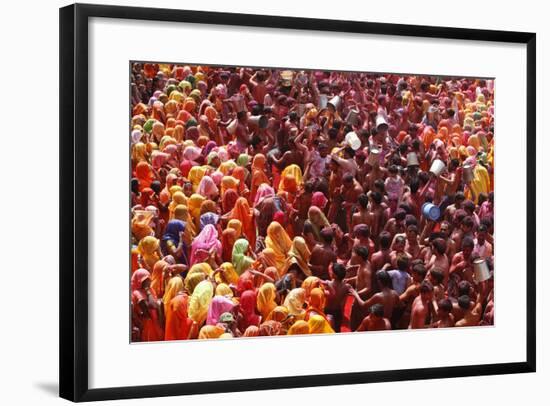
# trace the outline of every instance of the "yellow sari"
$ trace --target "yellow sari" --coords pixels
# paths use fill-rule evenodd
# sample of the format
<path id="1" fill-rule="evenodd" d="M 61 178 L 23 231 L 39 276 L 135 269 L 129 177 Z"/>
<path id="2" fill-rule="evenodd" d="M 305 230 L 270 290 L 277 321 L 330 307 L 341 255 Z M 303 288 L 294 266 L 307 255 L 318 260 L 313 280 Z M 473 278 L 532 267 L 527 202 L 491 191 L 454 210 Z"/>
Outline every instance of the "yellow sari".
<path id="1" fill-rule="evenodd" d="M 188 315 L 193 321 L 200 325 L 206 320 L 209 306 L 213 296 L 214 291 L 211 281 L 203 280 L 196 286 L 189 300 Z"/>
<path id="2" fill-rule="evenodd" d="M 276 267 L 281 275 L 285 267 L 287 255 L 292 245 L 292 241 L 280 223 L 273 221 L 268 227 L 267 232 L 267 236 L 265 240 L 266 246 L 274 251 Z"/>
<path id="3" fill-rule="evenodd" d="M 275 300 L 276 296 L 276 286 L 272 283 L 264 283 L 260 288 L 258 292 L 257 299 L 257 308 L 261 315 L 263 320 L 267 320 L 272 311 L 278 306 Z"/>
<path id="4" fill-rule="evenodd" d="M 319 315 L 315 315 L 310 318 L 308 322 L 310 334 L 313 334 L 334 333 L 334 331 L 328 322 L 325 318 Z"/>

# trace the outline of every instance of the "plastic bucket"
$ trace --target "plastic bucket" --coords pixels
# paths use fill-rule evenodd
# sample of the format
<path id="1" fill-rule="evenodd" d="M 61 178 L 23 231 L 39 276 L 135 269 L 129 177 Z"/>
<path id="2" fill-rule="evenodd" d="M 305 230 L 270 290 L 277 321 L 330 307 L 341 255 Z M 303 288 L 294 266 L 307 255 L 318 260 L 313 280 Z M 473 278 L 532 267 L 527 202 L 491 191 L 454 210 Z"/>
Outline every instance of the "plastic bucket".
<path id="1" fill-rule="evenodd" d="M 356 133 L 352 131 L 352 132 L 347 133 L 345 137 L 345 141 L 350 145 L 353 150 L 358 150 L 361 146 L 361 141 Z"/>
<path id="2" fill-rule="evenodd" d="M 227 127 L 226 126 L 227 131 L 230 135 L 234 135 L 237 127 L 237 119 L 233 119 Z"/>
<path id="3" fill-rule="evenodd" d="M 384 116 L 382 115 L 378 115 L 376 118 L 376 126 L 377 130 L 380 130 L 382 126 L 383 127 L 386 129 L 388 128 L 388 124 Z"/>
<path id="4" fill-rule="evenodd" d="M 439 219 L 440 215 L 440 208 L 432 203 L 427 202 L 423 204 L 421 209 L 423 216 L 430 220 L 435 221 Z"/>
<path id="5" fill-rule="evenodd" d="M 329 101 L 328 101 L 327 105 L 328 107 L 332 107 L 335 111 L 337 111 L 341 103 L 341 99 L 339 96 L 335 96 Z"/>
<path id="6" fill-rule="evenodd" d="M 437 159 L 435 160 L 434 160 L 431 166 L 429 171 L 433 173 L 434 175 L 438 176 L 442 174 L 446 166 L 444 162 L 438 159 Z"/>
<path id="7" fill-rule="evenodd" d="M 264 129 L 266 128 L 268 124 L 268 120 L 267 116 L 262 115 L 259 115 L 255 116 L 250 116 L 248 119 L 248 124 L 253 127 L 255 128 Z"/>
<path id="8" fill-rule="evenodd" d="M 409 152 L 407 155 L 407 166 L 419 166 L 420 163 L 419 162 L 416 152 Z"/>
<path id="9" fill-rule="evenodd" d="M 373 166 L 380 163 L 380 150 L 376 149 L 372 148 L 374 149 L 371 149 L 367 161 L 371 166 Z"/>
<path id="10" fill-rule="evenodd" d="M 471 165 L 468 164 L 463 166 L 462 179 L 464 183 L 469 184 L 474 178 L 474 174 L 473 169 L 475 168 Z"/>
<path id="11" fill-rule="evenodd" d="M 320 94 L 322 95 L 319 95 L 319 105 L 320 109 L 323 109 L 327 107 L 328 101 L 328 96 L 324 94 Z"/>
<path id="12" fill-rule="evenodd" d="M 353 109 L 349 111 L 346 117 L 346 123 L 353 126 L 355 125 L 355 126 L 359 124 L 359 112 L 356 110 Z"/>

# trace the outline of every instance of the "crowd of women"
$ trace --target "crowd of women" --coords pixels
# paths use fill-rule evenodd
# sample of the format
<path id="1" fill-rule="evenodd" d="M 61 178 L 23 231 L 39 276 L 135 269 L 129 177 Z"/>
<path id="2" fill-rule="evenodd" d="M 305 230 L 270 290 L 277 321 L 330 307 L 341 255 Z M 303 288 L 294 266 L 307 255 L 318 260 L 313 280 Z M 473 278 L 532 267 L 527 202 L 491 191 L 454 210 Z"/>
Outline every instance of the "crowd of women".
<path id="1" fill-rule="evenodd" d="M 491 325 L 494 318 L 493 281 L 493 224 L 494 84 L 493 80 L 381 74 L 133 63 L 131 71 L 131 247 L 130 296 L 132 341 L 209 339 L 421 328 Z"/>

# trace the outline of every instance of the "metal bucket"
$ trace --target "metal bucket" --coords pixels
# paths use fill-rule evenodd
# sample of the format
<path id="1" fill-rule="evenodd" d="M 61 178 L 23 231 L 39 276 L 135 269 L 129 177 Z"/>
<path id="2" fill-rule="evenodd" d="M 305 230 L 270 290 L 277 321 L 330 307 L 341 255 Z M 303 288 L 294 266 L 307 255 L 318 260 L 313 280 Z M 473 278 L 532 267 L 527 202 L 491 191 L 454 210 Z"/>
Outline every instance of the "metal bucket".
<path id="1" fill-rule="evenodd" d="M 407 155 L 407 166 L 418 166 L 420 165 L 418 157 L 416 153 L 417 152 L 409 152 Z"/>
<path id="2" fill-rule="evenodd" d="M 267 116 L 261 115 L 258 115 L 254 116 L 250 116 L 248 119 L 248 125 L 254 128 L 263 129 L 267 128 L 268 123 L 268 119 Z"/>
<path id="3" fill-rule="evenodd" d="M 350 125 L 355 126 L 359 125 L 359 111 L 354 109 L 353 109 L 349 111 L 346 117 L 346 123 Z"/>
<path id="4" fill-rule="evenodd" d="M 476 283 L 480 283 L 485 281 L 491 278 L 491 273 L 490 273 L 488 265 L 485 259 L 481 258 L 478 258 L 473 261 L 474 273 L 474 279 Z"/>
<path id="5" fill-rule="evenodd" d="M 421 211 L 424 217 L 428 218 L 430 220 L 435 221 L 439 219 L 440 215 L 440 208 L 432 203 L 427 202 L 422 205 Z"/>
<path id="6" fill-rule="evenodd" d="M 438 159 L 435 159 L 432 164 L 429 171 L 435 175 L 438 176 L 442 174 L 446 166 L 444 162 Z"/>
<path id="7" fill-rule="evenodd" d="M 387 122 L 384 116 L 382 115 L 378 115 L 376 118 L 376 127 L 378 131 L 379 129 L 380 131 L 381 127 L 385 127 L 386 130 L 389 127 Z"/>
<path id="8" fill-rule="evenodd" d="M 336 96 L 332 98 L 332 99 L 328 101 L 327 106 L 330 107 L 331 107 L 336 111 L 338 110 L 341 103 L 341 98 L 338 96 Z"/>
<path id="9" fill-rule="evenodd" d="M 464 183 L 469 184 L 474 178 L 474 171 L 473 173 L 474 168 L 472 165 L 468 164 L 467 164 L 463 166 L 463 168 L 462 179 Z"/>
<path id="10" fill-rule="evenodd" d="M 367 161 L 371 166 L 375 166 L 375 164 L 379 164 L 380 162 L 380 150 L 372 148 L 370 151 Z"/>
<path id="11" fill-rule="evenodd" d="M 233 119 L 227 127 L 226 126 L 227 131 L 230 135 L 234 135 L 237 127 L 238 122 L 237 119 Z"/>
<path id="12" fill-rule="evenodd" d="M 361 141 L 358 136 L 355 132 L 352 131 L 347 133 L 345 137 L 345 141 L 350 145 L 353 150 L 358 150 L 361 146 Z"/>
<path id="13" fill-rule="evenodd" d="M 322 95 L 319 95 L 319 108 L 322 109 L 326 108 L 328 103 L 328 96 L 324 94 L 320 94 Z"/>

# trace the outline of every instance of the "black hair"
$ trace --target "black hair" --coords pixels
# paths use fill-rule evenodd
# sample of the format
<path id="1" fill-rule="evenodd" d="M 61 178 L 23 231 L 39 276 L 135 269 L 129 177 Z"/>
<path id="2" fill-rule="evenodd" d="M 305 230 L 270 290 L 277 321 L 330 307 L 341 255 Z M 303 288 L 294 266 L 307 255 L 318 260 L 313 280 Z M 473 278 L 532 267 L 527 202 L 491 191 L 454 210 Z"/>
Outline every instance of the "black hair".
<path id="1" fill-rule="evenodd" d="M 468 236 L 462 240 L 462 250 L 467 247 L 473 249 L 474 247 L 474 239 Z"/>
<path id="2" fill-rule="evenodd" d="M 362 208 L 366 209 L 368 205 L 368 195 L 366 194 L 361 194 L 360 196 L 359 194 L 358 201 L 359 204 Z"/>
<path id="3" fill-rule="evenodd" d="M 372 200 L 377 204 L 380 204 L 382 201 L 382 195 L 378 192 L 372 192 L 371 195 Z"/>
<path id="4" fill-rule="evenodd" d="M 458 304 L 460 308 L 464 310 L 468 310 L 470 306 L 470 297 L 467 295 L 461 295 L 458 299 Z"/>
<path id="5" fill-rule="evenodd" d="M 323 241 L 328 244 L 333 242 L 333 231 L 330 227 L 326 227 L 321 230 L 320 234 Z"/>
<path id="6" fill-rule="evenodd" d="M 447 247 L 446 241 L 443 239 L 439 237 L 432 241 L 432 244 L 437 252 L 438 253 L 441 255 L 445 254 Z"/>
<path id="7" fill-rule="evenodd" d="M 471 288 L 471 284 L 468 281 L 464 280 L 462 281 L 460 281 L 458 285 L 458 295 L 461 296 L 465 295 L 468 296 Z"/>
<path id="8" fill-rule="evenodd" d="M 392 283 L 392 280 L 388 272 L 384 270 L 380 270 L 376 272 L 376 277 L 377 281 L 381 284 L 382 287 L 391 287 Z"/>
<path id="9" fill-rule="evenodd" d="M 383 317 L 384 315 L 384 306 L 378 302 L 370 307 L 370 313 L 378 317 Z"/>
<path id="10" fill-rule="evenodd" d="M 364 246 L 357 246 L 353 248 L 354 253 L 355 253 L 364 260 L 367 261 L 368 259 L 369 254 L 369 250 L 368 247 Z"/>
<path id="11" fill-rule="evenodd" d="M 398 256 L 397 259 L 396 264 L 397 262 L 397 268 L 401 271 L 406 271 L 409 265 L 409 257 L 406 255 L 402 254 Z"/>
<path id="12" fill-rule="evenodd" d="M 421 284 L 420 289 L 420 293 L 426 293 L 433 292 L 433 286 L 428 280 L 424 280 Z"/>
<path id="13" fill-rule="evenodd" d="M 139 180 L 136 178 L 132 178 L 131 181 L 131 191 L 134 193 L 139 193 Z"/>
<path id="14" fill-rule="evenodd" d="M 341 281 L 342 280 L 345 278 L 346 272 L 346 268 L 344 265 L 337 262 L 334 262 L 332 265 L 332 269 L 333 273 L 337 279 Z"/>
<path id="15" fill-rule="evenodd" d="M 386 231 L 382 231 L 379 235 L 379 241 L 381 250 L 382 249 L 386 249 L 390 248 L 392 240 L 392 237 L 390 233 Z"/>
<path id="16" fill-rule="evenodd" d="M 154 194 L 159 194 L 162 189 L 160 181 L 156 180 L 155 180 L 151 183 L 150 188 L 156 193 Z"/>
<path id="17" fill-rule="evenodd" d="M 450 313 L 452 310 L 452 302 L 448 299 L 442 299 L 438 301 L 438 307 L 447 313 Z"/>
<path id="18" fill-rule="evenodd" d="M 423 280 L 425 277 L 427 273 L 427 270 L 423 262 L 421 262 L 413 265 L 412 270 L 415 273 Z"/>
<path id="19" fill-rule="evenodd" d="M 441 284 L 442 283 L 444 279 L 444 275 L 442 271 L 436 268 L 435 268 L 430 271 L 430 275 L 434 278 L 437 284 Z"/>

